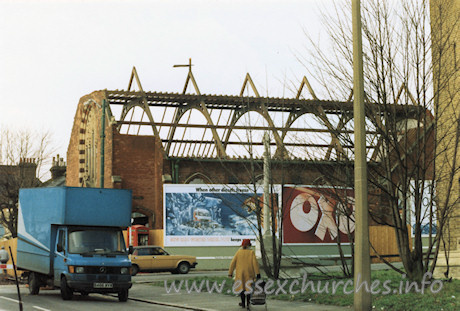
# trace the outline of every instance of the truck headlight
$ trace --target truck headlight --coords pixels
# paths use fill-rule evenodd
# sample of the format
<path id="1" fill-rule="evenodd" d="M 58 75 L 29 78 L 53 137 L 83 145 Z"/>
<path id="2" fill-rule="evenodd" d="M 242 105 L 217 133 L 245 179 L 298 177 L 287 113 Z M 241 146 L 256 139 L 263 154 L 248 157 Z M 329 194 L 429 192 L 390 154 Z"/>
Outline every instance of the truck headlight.
<path id="1" fill-rule="evenodd" d="M 76 268 L 75 266 L 75 273 L 84 273 L 85 271 L 84 267 L 77 266 Z"/>
<path id="2" fill-rule="evenodd" d="M 85 271 L 84 267 L 80 266 L 68 266 L 69 273 L 85 273 Z"/>
<path id="3" fill-rule="evenodd" d="M 127 267 L 122 267 L 120 270 L 121 274 L 130 274 L 129 271 L 130 269 Z"/>

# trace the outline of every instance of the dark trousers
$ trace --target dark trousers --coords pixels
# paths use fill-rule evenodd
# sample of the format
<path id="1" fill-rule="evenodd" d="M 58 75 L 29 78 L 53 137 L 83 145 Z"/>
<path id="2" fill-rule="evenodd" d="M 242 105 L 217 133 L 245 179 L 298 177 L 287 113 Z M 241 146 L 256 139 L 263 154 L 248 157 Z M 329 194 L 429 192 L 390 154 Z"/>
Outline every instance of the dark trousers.
<path id="1" fill-rule="evenodd" d="M 241 303 L 242 307 L 249 306 L 250 302 L 250 294 L 246 294 L 245 295 L 244 290 L 240 293 Z"/>

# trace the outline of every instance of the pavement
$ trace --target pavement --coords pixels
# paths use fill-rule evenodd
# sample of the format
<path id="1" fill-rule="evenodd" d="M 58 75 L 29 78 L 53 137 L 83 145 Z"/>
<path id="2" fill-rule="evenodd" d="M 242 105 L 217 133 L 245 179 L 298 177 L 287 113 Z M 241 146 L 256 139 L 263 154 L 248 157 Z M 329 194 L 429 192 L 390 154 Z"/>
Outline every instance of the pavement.
<path id="1" fill-rule="evenodd" d="M 165 288 L 146 284 L 136 284 L 130 291 L 129 298 L 135 300 L 153 302 L 157 304 L 174 307 L 181 307 L 185 309 L 201 311 L 221 310 L 230 311 L 244 310 L 238 304 L 240 300 L 239 296 L 235 296 L 213 293 L 204 292 L 198 293 L 197 292 L 189 293 L 182 291 L 178 293 L 172 292 L 168 294 Z M 255 311 L 260 310 L 269 310 L 298 311 L 298 310 L 333 311 L 351 310 L 351 307 L 342 307 L 316 304 L 307 302 L 286 301 L 267 299 L 265 305 L 251 305 L 250 309 Z"/>
<path id="2" fill-rule="evenodd" d="M 239 296 L 205 292 L 203 291 L 199 293 L 193 291 L 189 293 L 185 289 L 178 292 L 174 290 L 167 291 L 166 288 L 146 283 L 136 283 L 130 291 L 129 298 L 135 300 L 146 301 L 173 307 L 181 307 L 185 309 L 201 311 L 221 310 L 230 311 L 244 310 L 237 305 L 240 301 Z M 251 305 L 250 309 L 255 311 L 260 310 L 272 310 L 295 311 L 302 310 L 313 311 L 342 311 L 346 310 L 350 311 L 354 307 L 344 307 L 328 305 L 322 305 L 308 302 L 276 300 L 268 298 L 265 305 Z M 282 278 L 301 279 L 305 273 L 319 272 L 319 270 L 325 273 L 341 271 L 341 266 L 324 266 L 319 268 L 315 267 L 302 268 L 300 269 L 284 270 Z M 386 264 L 372 264 L 372 270 L 383 270 L 390 269 Z M 402 266 L 398 262 L 396 266 Z"/>

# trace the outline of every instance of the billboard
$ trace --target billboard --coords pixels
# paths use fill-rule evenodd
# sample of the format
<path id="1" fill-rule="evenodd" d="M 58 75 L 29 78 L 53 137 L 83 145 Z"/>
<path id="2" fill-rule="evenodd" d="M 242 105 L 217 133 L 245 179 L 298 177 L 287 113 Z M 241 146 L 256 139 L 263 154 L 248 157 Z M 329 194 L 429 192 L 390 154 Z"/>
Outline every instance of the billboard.
<path id="1" fill-rule="evenodd" d="M 424 182 L 417 185 L 413 179 L 410 184 L 410 196 L 408 202 L 410 208 L 411 234 L 413 238 L 415 235 L 416 216 L 415 210 L 416 202 L 415 197 L 416 187 L 423 187 L 421 195 L 420 210 L 420 215 L 421 237 L 430 237 L 430 227 L 431 229 L 431 235 L 435 236 L 437 232 L 437 217 L 435 199 L 435 192 L 434 194 L 435 187 L 432 182 L 433 181 L 428 180 L 422 181 Z M 430 223 L 430 217 L 431 219 L 431 226 Z"/>
<path id="2" fill-rule="evenodd" d="M 288 244 L 332 243 L 336 243 L 338 235 L 341 242 L 345 243 L 349 242 L 348 233 L 354 233 L 354 191 L 351 189 L 323 188 L 311 186 L 285 186 L 283 189 L 283 243 Z"/>
<path id="3" fill-rule="evenodd" d="M 164 246 L 240 246 L 242 239 L 250 239 L 254 242 L 256 237 L 257 219 L 254 202 L 260 202 L 263 198 L 263 188 L 254 189 L 254 185 L 215 185 L 193 184 L 164 184 Z"/>

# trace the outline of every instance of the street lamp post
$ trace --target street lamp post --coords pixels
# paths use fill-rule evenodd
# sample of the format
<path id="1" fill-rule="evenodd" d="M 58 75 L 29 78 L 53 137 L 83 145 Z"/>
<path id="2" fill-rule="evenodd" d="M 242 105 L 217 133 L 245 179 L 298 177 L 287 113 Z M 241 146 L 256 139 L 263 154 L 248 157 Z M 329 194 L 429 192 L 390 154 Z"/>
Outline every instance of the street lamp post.
<path id="1" fill-rule="evenodd" d="M 106 99 L 103 99 L 102 109 L 101 126 L 101 151 L 100 172 L 100 188 L 104 188 L 104 184 L 105 158 L 105 129 L 106 109 Z"/>
<path id="2" fill-rule="evenodd" d="M 363 65 L 361 23 L 360 4 L 360 0 L 352 0 L 353 54 L 353 64 L 354 116 L 355 156 L 354 166 L 356 210 L 355 211 L 355 239 L 354 262 L 354 309 L 357 311 L 372 310 L 372 304 L 371 293 L 365 289 L 367 284 L 370 289 L 370 277 L 371 273 L 370 264 L 368 216 L 368 199 L 367 176 L 366 143 L 365 120 L 364 93 Z"/>

